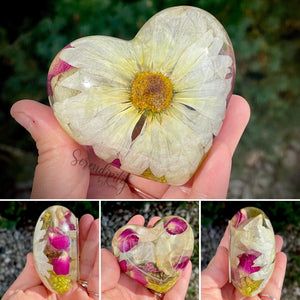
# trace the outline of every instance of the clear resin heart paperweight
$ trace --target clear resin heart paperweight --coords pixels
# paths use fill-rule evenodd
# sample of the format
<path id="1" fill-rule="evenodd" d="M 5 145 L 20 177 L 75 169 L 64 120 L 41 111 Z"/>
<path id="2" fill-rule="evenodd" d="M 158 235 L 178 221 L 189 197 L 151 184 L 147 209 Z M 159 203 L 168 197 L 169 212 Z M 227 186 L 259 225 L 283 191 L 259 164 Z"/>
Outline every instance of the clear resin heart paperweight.
<path id="1" fill-rule="evenodd" d="M 51 291 L 55 293 L 60 294 L 67 292 L 79 278 L 78 240 L 78 221 L 74 214 L 66 207 L 56 205 L 48 208 L 42 213 L 37 222 L 34 233 L 33 248 L 34 260 L 36 269 L 44 285 Z"/>
<path id="2" fill-rule="evenodd" d="M 270 220 L 262 210 L 254 207 L 247 207 L 238 211 L 229 222 L 230 232 L 229 259 L 229 278 L 232 283 L 239 292 L 245 296 L 250 297 L 257 295 L 262 291 L 268 282 L 272 274 L 274 268 L 276 248 L 275 247 L 275 238 L 272 226 Z"/>
<path id="3" fill-rule="evenodd" d="M 194 244 L 194 237 L 192 229 L 185 219 L 178 216 L 166 216 L 161 219 L 150 228 L 138 225 L 127 225 L 119 229 L 115 234 L 112 241 L 113 254 L 118 260 L 122 271 L 141 284 L 157 293 L 165 293 L 176 283 L 188 263 L 193 252 Z"/>
<path id="4" fill-rule="evenodd" d="M 81 145 L 92 147 L 94 153 L 108 163 L 119 166 L 124 171 L 153 180 L 174 185 L 182 185 L 190 179 L 203 161 L 222 125 L 228 102 L 232 94 L 236 72 L 234 52 L 230 39 L 220 22 L 209 13 L 199 8 L 187 6 L 179 6 L 166 9 L 158 13 L 145 23 L 134 38 L 129 41 L 107 36 L 87 36 L 71 42 L 57 54 L 50 67 L 47 80 L 49 100 L 57 119 L 66 132 Z"/>

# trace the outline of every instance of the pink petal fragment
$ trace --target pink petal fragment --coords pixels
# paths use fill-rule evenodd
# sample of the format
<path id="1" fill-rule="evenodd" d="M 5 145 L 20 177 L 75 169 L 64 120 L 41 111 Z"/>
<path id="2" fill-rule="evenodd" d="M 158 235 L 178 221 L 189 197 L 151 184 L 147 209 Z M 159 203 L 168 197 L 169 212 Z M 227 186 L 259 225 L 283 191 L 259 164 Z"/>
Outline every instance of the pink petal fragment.
<path id="1" fill-rule="evenodd" d="M 144 275 L 139 270 L 135 269 L 131 271 L 131 275 L 132 275 L 131 277 L 138 282 L 143 285 L 147 285 L 148 283 Z"/>
<path id="2" fill-rule="evenodd" d="M 174 235 L 183 233 L 187 228 L 188 226 L 185 221 L 179 218 L 175 217 L 174 217 L 166 223 L 164 227 L 169 234 Z"/>
<path id="3" fill-rule="evenodd" d="M 238 257 L 240 261 L 238 267 L 238 269 L 243 271 L 244 273 L 249 274 L 256 272 L 260 270 L 260 267 L 258 266 L 253 266 L 254 262 L 257 258 L 259 255 L 243 253 L 244 254 L 238 255 Z"/>
<path id="4" fill-rule="evenodd" d="M 122 253 L 128 251 L 138 244 L 139 238 L 136 233 L 136 232 L 131 229 L 125 229 L 119 236 L 120 242 L 120 246 L 119 248 Z"/>
<path id="5" fill-rule="evenodd" d="M 65 275 L 69 274 L 70 264 L 70 258 L 68 254 L 64 251 L 62 255 L 59 257 L 52 260 L 53 270 L 57 275 Z"/>
<path id="6" fill-rule="evenodd" d="M 236 228 L 240 226 L 246 219 L 247 221 L 247 214 L 245 210 L 243 209 L 242 209 L 238 211 L 233 218 L 234 225 Z"/>

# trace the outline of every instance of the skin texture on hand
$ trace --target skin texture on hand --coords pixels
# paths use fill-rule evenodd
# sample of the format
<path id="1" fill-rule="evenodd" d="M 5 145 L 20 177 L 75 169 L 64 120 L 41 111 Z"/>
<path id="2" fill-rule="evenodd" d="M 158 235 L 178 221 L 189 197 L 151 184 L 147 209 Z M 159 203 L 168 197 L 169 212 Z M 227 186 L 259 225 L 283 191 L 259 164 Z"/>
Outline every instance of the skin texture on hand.
<path id="1" fill-rule="evenodd" d="M 129 277 L 124 273 L 121 272 L 120 267 L 117 260 L 111 252 L 106 249 L 101 249 L 101 300 L 140 300 L 161 299 L 154 296 L 156 295 L 142 285 Z M 184 300 L 186 292 L 188 287 L 192 269 L 192 265 L 190 261 L 187 266 L 176 283 L 164 296 L 163 300 Z M 136 215 L 127 223 L 130 224 L 144 225 L 145 219 L 140 215 Z M 161 218 L 155 217 L 150 220 L 147 227 L 151 227 Z"/>
<path id="2" fill-rule="evenodd" d="M 232 156 L 250 117 L 250 111 L 248 103 L 240 96 L 232 95 L 221 130 L 215 139 L 213 145 L 204 161 L 194 175 L 186 184 L 179 186 L 173 186 L 145 179 L 135 175 L 128 174 L 98 158 L 91 152 L 71 139 L 61 127 L 55 117 L 51 108 L 35 101 L 29 100 L 23 100 L 15 103 L 11 109 L 11 113 L 15 120 L 28 130 L 35 141 L 39 155 L 34 177 L 31 198 L 63 198 L 67 199 L 76 198 L 95 198 L 99 199 L 126 198 L 182 198 L 212 198 L 226 198 L 230 177 Z M 133 186 L 139 189 L 144 193 L 138 193 L 131 188 Z"/>
<path id="3" fill-rule="evenodd" d="M 232 284 L 228 282 L 229 278 L 228 269 L 228 257 L 229 241 L 228 236 L 229 232 L 228 226 L 222 240 L 221 241 L 216 253 L 206 269 L 201 274 L 201 291 L 202 299 L 209 300 L 267 300 L 268 298 L 260 295 L 266 294 L 271 296 L 278 300 L 280 299 L 285 273 L 287 260 L 286 255 L 281 250 L 283 243 L 283 239 L 277 235 L 275 236 L 276 244 L 276 250 L 275 267 L 272 275 L 267 285 L 259 295 L 250 298 L 244 296 L 236 290 Z"/>
<path id="4" fill-rule="evenodd" d="M 27 262 L 25 268 L 16 280 L 3 296 L 2 300 L 59 300 L 89 300 L 100 299 L 92 294 L 88 294 L 85 288 L 81 287 L 78 283 L 74 284 L 70 290 L 64 294 L 58 295 L 51 292 L 43 285 L 36 271 L 34 263 L 33 254 L 29 253 L 27 256 Z M 80 262 L 79 268 L 80 270 L 80 279 L 88 282 L 88 290 L 89 290 L 99 293 L 99 220 L 94 220 L 91 215 L 85 215 L 80 219 L 79 226 L 79 240 Z"/>

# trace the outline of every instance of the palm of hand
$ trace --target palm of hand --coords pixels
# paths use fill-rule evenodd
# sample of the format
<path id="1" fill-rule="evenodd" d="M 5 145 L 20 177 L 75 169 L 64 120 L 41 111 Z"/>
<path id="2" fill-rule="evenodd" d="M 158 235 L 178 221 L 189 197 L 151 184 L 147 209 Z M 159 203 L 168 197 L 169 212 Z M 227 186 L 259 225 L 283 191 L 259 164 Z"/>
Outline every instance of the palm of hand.
<path id="1" fill-rule="evenodd" d="M 267 285 L 259 295 L 249 298 L 243 295 L 236 290 L 232 284 L 228 282 L 229 278 L 228 269 L 229 269 L 228 262 L 228 254 L 229 240 L 228 236 L 229 232 L 228 227 L 214 257 L 206 269 L 202 272 L 201 279 L 201 294 L 204 300 L 244 300 L 248 299 L 255 300 L 265 300 L 269 299 L 261 295 L 265 294 L 271 296 L 279 300 L 280 298 L 285 272 L 287 259 L 285 254 L 281 250 L 283 243 L 282 237 L 275 235 L 276 243 L 276 254 L 274 271 Z"/>
<path id="2" fill-rule="evenodd" d="M 144 300 L 157 299 L 157 296 L 139 283 L 132 279 L 121 271 L 118 262 L 111 252 L 106 249 L 101 249 L 101 300 L 117 300 L 122 299 L 127 300 Z M 163 300 L 183 300 L 185 296 L 188 286 L 191 274 L 192 267 L 190 261 L 187 266 L 176 283 L 164 296 Z M 145 219 L 140 215 L 136 215 L 127 223 L 130 224 L 144 225 Z M 148 227 L 152 227 L 160 218 L 158 217 L 154 217 L 148 222 Z"/>
<path id="3" fill-rule="evenodd" d="M 191 179 L 185 184 L 181 186 L 172 186 L 152 181 L 136 176 L 127 174 L 112 166 L 104 170 L 106 163 L 86 153 L 86 149 L 72 140 L 60 126 L 55 118 L 51 108 L 34 101 L 26 100 L 17 102 L 11 109 L 12 116 L 30 132 L 39 150 L 39 163 L 36 168 L 32 193 L 32 198 L 107 198 L 180 198 L 226 198 L 231 167 L 231 159 L 235 149 L 249 119 L 250 113 L 248 104 L 243 98 L 233 95 L 230 101 L 221 131 L 214 140 L 214 144 L 204 162 Z M 96 173 L 101 169 L 100 174 L 90 176 L 90 173 Z M 131 188 L 133 186 L 142 191 L 141 193 Z"/>

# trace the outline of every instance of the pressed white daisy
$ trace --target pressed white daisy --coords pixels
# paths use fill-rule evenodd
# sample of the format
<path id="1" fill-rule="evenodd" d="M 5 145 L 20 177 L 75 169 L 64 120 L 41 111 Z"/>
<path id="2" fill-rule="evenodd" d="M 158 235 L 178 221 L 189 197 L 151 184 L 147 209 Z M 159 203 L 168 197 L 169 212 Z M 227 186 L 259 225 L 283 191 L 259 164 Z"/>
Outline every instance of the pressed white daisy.
<path id="1" fill-rule="evenodd" d="M 231 43 L 222 25 L 210 14 L 198 8 L 185 6 L 165 9 L 152 17 L 141 29 L 133 40 L 127 41 L 105 36 L 90 36 L 76 40 L 62 50 L 54 60 L 49 70 L 48 81 L 49 98 L 56 117 L 67 133 L 80 144 L 92 146 L 96 155 L 109 163 L 118 160 L 123 170 L 144 177 L 171 184 L 183 184 L 190 179 L 212 145 L 213 137 L 218 134 L 224 118 L 227 103 L 233 89 L 235 73 L 235 61 Z"/>

